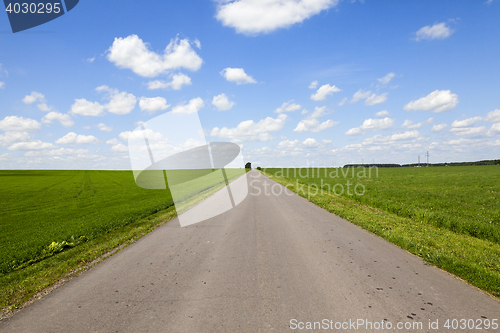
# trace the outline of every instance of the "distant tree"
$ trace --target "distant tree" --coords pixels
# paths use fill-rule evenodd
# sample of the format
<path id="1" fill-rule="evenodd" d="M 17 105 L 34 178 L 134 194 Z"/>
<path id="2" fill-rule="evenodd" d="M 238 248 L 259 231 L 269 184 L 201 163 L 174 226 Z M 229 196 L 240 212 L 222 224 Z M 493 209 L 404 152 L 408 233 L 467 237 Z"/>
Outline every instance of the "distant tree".
<path id="1" fill-rule="evenodd" d="M 245 165 L 245 169 L 251 169 L 251 163 L 249 162 L 248 161 Z"/>
<path id="2" fill-rule="evenodd" d="M 259 166 L 255 169 L 260 170 L 261 170 L 263 169 Z"/>

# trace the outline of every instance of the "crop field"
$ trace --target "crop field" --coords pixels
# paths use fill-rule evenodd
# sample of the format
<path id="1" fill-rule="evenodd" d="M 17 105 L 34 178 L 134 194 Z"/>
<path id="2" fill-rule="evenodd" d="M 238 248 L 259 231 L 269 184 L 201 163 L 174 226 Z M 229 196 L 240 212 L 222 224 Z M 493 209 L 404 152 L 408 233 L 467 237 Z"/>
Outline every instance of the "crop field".
<path id="1" fill-rule="evenodd" d="M 487 166 L 442 167 L 416 168 L 412 167 L 390 168 L 349 168 L 265 169 L 265 172 L 278 177 L 288 178 L 313 187 L 313 191 L 324 192 L 350 198 L 361 204 L 379 209 L 420 222 L 424 222 L 434 226 L 500 244 L 500 165 Z"/>
<path id="2" fill-rule="evenodd" d="M 172 199 L 168 191 L 142 189 L 135 184 L 132 172 L 128 171 L 0 171 L 0 179 L 2 183 L 0 190 L 0 208 L 2 215 L 0 222 L 0 272 L 5 273 L 39 260 L 63 249 L 94 238 L 110 230 L 127 224 L 141 217 L 155 213 L 172 205 Z"/>
<path id="3" fill-rule="evenodd" d="M 138 187 L 135 183 L 132 171 L 60 171 L 0 171 L 0 210 L 2 214 L 0 221 L 0 274 L 5 274 L 31 264 L 54 254 L 88 241 L 113 230 L 172 206 L 173 202 L 170 190 L 155 190 Z M 196 191 L 206 192 L 220 186 L 220 179 L 208 176 Z M 227 172 L 229 179 L 242 174 L 244 170 L 228 170 Z"/>
<path id="4" fill-rule="evenodd" d="M 262 169 L 264 174 L 317 205 L 381 237 L 422 258 L 427 262 L 458 276 L 473 285 L 500 298 L 500 188 L 500 165 L 491 166 L 467 166 L 416 168 L 411 167 L 389 168 L 346 168 Z M 270 188 L 274 193 L 279 192 L 281 188 Z"/>

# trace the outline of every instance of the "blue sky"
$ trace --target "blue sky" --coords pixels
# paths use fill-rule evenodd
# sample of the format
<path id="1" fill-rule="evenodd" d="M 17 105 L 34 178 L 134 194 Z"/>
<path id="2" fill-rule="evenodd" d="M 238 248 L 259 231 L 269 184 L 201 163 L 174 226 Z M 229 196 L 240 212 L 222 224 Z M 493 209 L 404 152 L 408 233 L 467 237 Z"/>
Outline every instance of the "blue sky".
<path id="1" fill-rule="evenodd" d="M 12 34 L 6 13 L 0 15 L 0 169 L 130 169 L 126 135 L 142 122 L 146 122 L 166 112 L 198 112 L 207 141 L 231 141 L 240 144 L 245 159 L 257 166 L 328 166 L 350 163 L 414 163 L 429 150 L 431 162 L 468 161 L 499 158 L 500 148 L 500 1 L 343 1 L 327 0 L 151 1 L 86 0 L 62 17 L 24 32 Z"/>

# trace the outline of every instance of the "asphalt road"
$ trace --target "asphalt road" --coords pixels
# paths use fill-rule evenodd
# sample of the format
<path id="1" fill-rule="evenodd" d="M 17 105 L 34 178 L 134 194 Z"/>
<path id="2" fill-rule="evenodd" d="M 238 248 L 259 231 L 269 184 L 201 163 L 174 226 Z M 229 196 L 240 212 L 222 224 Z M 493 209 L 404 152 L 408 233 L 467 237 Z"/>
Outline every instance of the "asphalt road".
<path id="1" fill-rule="evenodd" d="M 443 327 L 447 319 L 500 320 L 500 302 L 438 269 L 424 264 L 422 260 L 295 195 L 289 195 L 282 191 L 281 195 L 265 195 L 264 181 L 274 186 L 275 194 L 280 186 L 252 170 L 249 174 L 249 196 L 232 210 L 203 222 L 181 228 L 176 218 L 105 261 L 79 276 L 0 324 L 0 332 L 277 332 L 308 331 L 307 322 L 328 322 L 329 329 L 323 331 L 342 332 L 352 331 L 361 332 L 438 332 L 477 331 L 447 329 Z M 429 321 L 438 322 L 438 329 L 428 329 Z M 397 324 L 410 325 L 411 329 L 397 330 Z M 365 325 L 353 326 L 359 320 L 365 320 Z M 366 320 L 375 325 L 367 329 Z M 389 322 L 393 329 L 386 329 Z M 422 329 L 416 327 L 421 321 Z M 382 330 L 380 321 L 385 321 Z"/>

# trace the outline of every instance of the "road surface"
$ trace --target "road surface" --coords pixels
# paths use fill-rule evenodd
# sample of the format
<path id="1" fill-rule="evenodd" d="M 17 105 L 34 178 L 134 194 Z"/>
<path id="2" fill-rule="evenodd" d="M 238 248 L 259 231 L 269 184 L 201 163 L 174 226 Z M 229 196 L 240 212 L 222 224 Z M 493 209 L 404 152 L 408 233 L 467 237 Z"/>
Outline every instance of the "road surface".
<path id="1" fill-rule="evenodd" d="M 485 320 L 500 319 L 500 302 L 436 268 L 425 265 L 422 260 L 387 242 L 312 204 L 303 198 L 284 191 L 279 195 L 265 195 L 264 181 L 274 186 L 275 194 L 280 186 L 253 170 L 249 175 L 249 196 L 234 209 L 201 223 L 181 228 L 177 219 L 173 220 L 24 309 L 11 318 L 0 323 L 0 332 L 272 332 L 314 331 L 306 328 L 316 322 L 316 331 L 349 332 L 438 332 L 477 331 L 444 329 L 445 320 L 464 319 Z M 429 322 L 437 322 L 439 329 L 428 329 Z"/>

